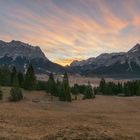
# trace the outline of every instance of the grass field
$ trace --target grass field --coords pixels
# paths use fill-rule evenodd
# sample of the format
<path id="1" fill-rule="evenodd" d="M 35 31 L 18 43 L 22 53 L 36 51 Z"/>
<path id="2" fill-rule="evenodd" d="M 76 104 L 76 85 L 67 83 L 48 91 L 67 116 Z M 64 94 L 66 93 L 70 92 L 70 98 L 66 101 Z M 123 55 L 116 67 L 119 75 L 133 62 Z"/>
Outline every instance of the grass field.
<path id="1" fill-rule="evenodd" d="M 96 99 L 92 100 L 76 101 L 69 103 L 60 102 L 56 99 L 52 102 L 45 92 L 37 91 L 28 92 L 23 90 L 25 99 L 21 102 L 13 103 L 9 102 L 7 99 L 10 88 L 6 87 L 3 87 L 4 97 L 3 101 L 0 101 L 0 140 L 140 140 L 140 97 L 122 97 L 100 96 L 96 96 Z"/>

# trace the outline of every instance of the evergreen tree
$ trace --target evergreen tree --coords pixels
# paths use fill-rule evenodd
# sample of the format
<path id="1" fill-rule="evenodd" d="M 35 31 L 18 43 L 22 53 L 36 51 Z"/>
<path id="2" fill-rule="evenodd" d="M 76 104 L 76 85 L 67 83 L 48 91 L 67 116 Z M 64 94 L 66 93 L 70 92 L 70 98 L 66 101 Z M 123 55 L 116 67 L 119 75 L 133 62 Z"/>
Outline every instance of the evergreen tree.
<path id="1" fill-rule="evenodd" d="M 22 72 L 18 72 L 18 76 L 17 74 L 19 86 L 22 87 L 24 82 L 24 77 Z"/>
<path id="2" fill-rule="evenodd" d="M 106 82 L 104 78 L 102 78 L 100 82 L 99 88 L 101 93 L 105 93 L 106 89 Z"/>
<path id="3" fill-rule="evenodd" d="M 58 87 L 59 99 L 61 101 L 66 101 L 66 98 L 65 89 L 63 84 L 62 84 Z"/>
<path id="4" fill-rule="evenodd" d="M 91 86 L 89 82 L 88 85 L 85 90 L 84 97 L 83 99 L 88 99 L 95 98 L 95 96 L 93 92 L 92 86 Z"/>
<path id="5" fill-rule="evenodd" d="M 32 65 L 30 64 L 25 75 L 24 86 L 24 88 L 28 90 L 32 90 L 35 89 L 36 85 L 36 78 L 34 70 Z"/>
<path id="6" fill-rule="evenodd" d="M 56 96 L 56 84 L 54 78 L 53 73 L 51 73 L 48 80 L 47 85 L 47 93 L 48 91 L 51 95 L 52 96 Z"/>
<path id="7" fill-rule="evenodd" d="M 64 74 L 63 80 L 63 84 L 65 92 L 66 100 L 67 101 L 71 102 L 72 101 L 71 96 L 70 89 L 68 75 L 66 71 Z"/>
<path id="8" fill-rule="evenodd" d="M 68 86 L 69 88 L 69 83 L 68 76 L 67 72 L 65 72 L 63 78 L 63 83 L 65 90 Z"/>
<path id="9" fill-rule="evenodd" d="M 21 89 L 17 87 L 13 87 L 12 89 L 11 87 L 10 94 L 10 101 L 12 101 L 16 102 L 22 100 L 23 98 L 22 90 Z"/>
<path id="10" fill-rule="evenodd" d="M 66 71 L 64 74 L 64 75 L 62 84 L 61 89 L 62 90 L 59 96 L 61 96 L 58 98 L 62 101 L 66 101 L 71 102 L 72 101 L 71 96 L 69 84 L 68 75 Z"/>
<path id="11" fill-rule="evenodd" d="M 61 88 L 62 84 L 61 83 L 59 80 L 60 79 L 57 79 L 56 84 L 56 93 L 55 93 L 58 98 L 60 93 L 61 92 Z"/>
<path id="12" fill-rule="evenodd" d="M 72 100 L 70 91 L 70 87 L 69 86 L 65 89 L 66 101 L 71 102 Z"/>
<path id="13" fill-rule="evenodd" d="M 74 95 L 78 95 L 79 91 L 78 89 L 78 85 L 76 84 L 73 85 L 75 86 L 71 87 L 71 93 Z"/>
<path id="14" fill-rule="evenodd" d="M 14 67 L 12 68 L 11 77 L 11 85 L 13 86 L 15 82 L 17 72 L 16 67 Z"/>
<path id="15" fill-rule="evenodd" d="M 11 74 L 11 85 L 14 86 L 18 86 L 17 71 L 15 67 L 13 67 Z"/>
<path id="16" fill-rule="evenodd" d="M 11 71 L 6 67 L 1 67 L 0 70 L 0 85 L 5 86 L 10 86 L 11 84 Z"/>
<path id="17" fill-rule="evenodd" d="M 3 93 L 0 87 L 0 100 L 4 99 L 3 98 Z"/>

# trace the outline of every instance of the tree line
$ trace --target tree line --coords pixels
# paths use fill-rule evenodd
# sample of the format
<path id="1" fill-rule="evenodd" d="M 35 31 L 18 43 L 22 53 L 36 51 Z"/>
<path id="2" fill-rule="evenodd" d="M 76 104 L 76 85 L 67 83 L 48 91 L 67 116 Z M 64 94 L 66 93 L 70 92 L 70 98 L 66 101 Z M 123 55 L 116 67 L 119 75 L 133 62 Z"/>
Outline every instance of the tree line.
<path id="1" fill-rule="evenodd" d="M 13 66 L 12 70 L 11 70 L 6 67 L 1 67 L 0 70 L 0 85 L 3 86 L 16 86 L 29 90 L 35 89 L 36 83 L 36 79 L 34 70 L 32 65 L 29 65 L 29 66 L 25 74 L 24 75 L 21 71 L 17 71 L 15 66 L 14 68 Z"/>
<path id="2" fill-rule="evenodd" d="M 83 95 L 83 99 L 86 99 L 95 98 L 94 91 L 89 82 L 88 85 L 80 85 L 76 84 L 70 88 L 68 76 L 67 72 L 64 73 L 63 78 L 60 82 L 59 79 L 55 80 L 53 73 L 50 74 L 48 80 L 49 81 L 38 81 L 35 75 L 34 69 L 32 65 L 31 66 L 30 64 L 25 73 L 21 72 L 22 71 L 17 71 L 16 67 L 13 67 L 12 70 L 9 69 L 5 67 L 1 68 L 0 69 L 0 85 L 3 86 L 19 87 L 28 90 L 43 90 L 50 94 L 52 100 L 54 96 L 59 98 L 60 101 L 65 101 L 70 102 L 74 99 L 72 98 L 73 96 L 76 98 L 73 98 L 76 100 L 78 95 L 81 94 Z M 19 99 L 21 96 L 22 98 L 20 91 L 16 87 L 15 92 L 19 94 Z M 14 93 L 14 91 L 12 88 L 11 92 L 13 96 L 13 97 L 17 97 L 16 101 L 18 98 Z"/>
<path id="3" fill-rule="evenodd" d="M 115 95 L 130 96 L 140 96 L 140 80 L 136 80 L 124 82 L 125 83 L 120 82 L 116 83 L 112 82 L 106 82 L 104 78 L 102 78 L 100 82 L 99 86 L 94 88 L 94 93 L 96 94 L 111 95 Z"/>

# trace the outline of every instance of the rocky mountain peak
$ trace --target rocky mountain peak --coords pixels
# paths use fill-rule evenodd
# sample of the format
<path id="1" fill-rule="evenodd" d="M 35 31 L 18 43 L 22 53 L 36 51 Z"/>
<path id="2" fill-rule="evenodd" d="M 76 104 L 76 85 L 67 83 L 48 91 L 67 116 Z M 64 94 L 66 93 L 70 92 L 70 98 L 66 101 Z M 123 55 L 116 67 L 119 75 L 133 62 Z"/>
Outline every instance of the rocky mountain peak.
<path id="1" fill-rule="evenodd" d="M 64 68 L 61 66 L 52 62 L 48 59 L 47 59 L 45 55 L 40 48 L 41 47 L 35 46 L 33 46 L 27 43 L 26 43 L 19 41 L 13 40 L 9 42 L 7 42 L 0 40 L 0 66 L 5 66 L 10 67 L 10 68 L 14 66 L 19 70 L 25 72 L 29 64 L 32 64 L 34 68 L 36 73 L 45 73 L 56 72 L 60 72 L 60 74 L 63 70 L 64 72 Z"/>
<path id="2" fill-rule="evenodd" d="M 140 44 L 138 42 L 133 48 L 128 51 L 129 53 L 132 52 L 130 53 L 140 52 Z"/>
<path id="3" fill-rule="evenodd" d="M 26 43 L 20 42 L 22 41 L 18 41 L 12 40 L 13 41 L 9 42 L 0 41 L 0 46 L 1 50 L 0 53 L 0 57 L 2 57 L 6 55 L 14 59 L 15 59 L 20 56 L 21 57 L 25 57 L 30 60 L 30 59 L 41 58 L 45 60 L 46 59 L 47 59 L 43 52 L 42 51 L 38 46 L 32 46 Z"/>

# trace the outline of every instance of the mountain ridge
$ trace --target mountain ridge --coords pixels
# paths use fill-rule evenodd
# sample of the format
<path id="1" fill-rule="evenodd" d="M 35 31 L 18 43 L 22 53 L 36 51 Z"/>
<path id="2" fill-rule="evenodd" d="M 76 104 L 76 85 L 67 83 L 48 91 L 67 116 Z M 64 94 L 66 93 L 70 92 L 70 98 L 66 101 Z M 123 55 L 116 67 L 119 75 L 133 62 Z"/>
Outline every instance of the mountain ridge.
<path id="1" fill-rule="evenodd" d="M 140 44 L 136 44 L 133 48 L 126 52 L 114 53 L 105 53 L 101 54 L 95 58 L 90 61 L 90 64 L 88 60 L 91 58 L 89 58 L 86 60 L 80 61 L 76 61 L 76 64 L 75 62 L 71 63 L 68 69 L 70 72 L 74 73 L 75 70 L 78 73 L 86 75 L 89 74 L 105 74 L 109 75 L 114 74 L 136 74 L 140 75 Z M 88 63 L 83 63 L 83 62 L 87 62 Z"/>
<path id="2" fill-rule="evenodd" d="M 104 75 L 121 74 L 136 74 L 140 75 L 140 44 L 137 43 L 135 46 L 128 51 L 127 52 L 107 53 L 100 54 L 100 55 L 96 57 L 92 57 L 85 60 L 79 61 L 74 61 L 69 65 L 71 66 L 64 67 L 49 60 L 42 51 L 39 46 L 33 46 L 27 43 L 22 42 L 13 40 L 9 42 L 7 42 L 0 40 L 0 66 L 6 66 L 10 67 L 15 66 L 20 70 L 24 71 L 26 70 L 28 65 L 31 64 L 34 66 L 36 72 L 39 73 L 48 73 L 52 72 L 61 73 L 67 70 L 70 73 L 78 73 L 84 75 L 99 75 L 106 74 Z"/>
<path id="3" fill-rule="evenodd" d="M 64 67 L 63 67 L 60 65 L 50 61 L 45 55 L 42 51 L 39 46 L 33 46 L 27 43 L 21 42 L 22 41 L 17 41 L 13 40 L 9 42 L 7 42 L 0 40 L 0 66 L 6 66 L 10 67 L 14 66 L 18 67 L 16 68 L 22 71 L 26 71 L 27 68 L 29 64 L 32 64 L 34 67 L 36 72 L 39 73 L 57 72 L 61 72 L 64 71 Z"/>

